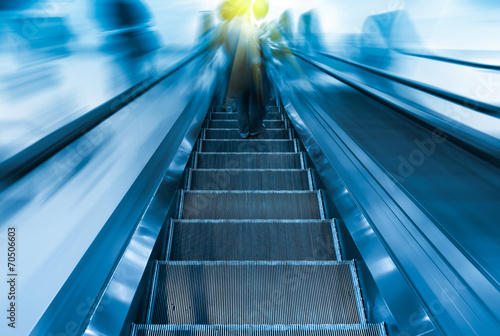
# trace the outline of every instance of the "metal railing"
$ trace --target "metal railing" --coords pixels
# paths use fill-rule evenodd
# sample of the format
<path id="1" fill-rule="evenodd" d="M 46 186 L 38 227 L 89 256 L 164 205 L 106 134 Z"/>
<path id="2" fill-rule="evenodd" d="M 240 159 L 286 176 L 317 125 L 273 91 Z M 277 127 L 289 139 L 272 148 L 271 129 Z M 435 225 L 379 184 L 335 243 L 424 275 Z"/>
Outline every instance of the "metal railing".
<path id="1" fill-rule="evenodd" d="M 199 48 L 185 58 L 158 75 L 149 77 L 115 97 L 99 106 L 86 113 L 77 119 L 67 124 L 36 142 L 10 158 L 0 163 L 0 192 L 6 189 L 41 164 L 58 152 L 97 126 L 125 106 L 139 97 L 159 83 L 201 55 L 207 49 L 205 45 Z"/>

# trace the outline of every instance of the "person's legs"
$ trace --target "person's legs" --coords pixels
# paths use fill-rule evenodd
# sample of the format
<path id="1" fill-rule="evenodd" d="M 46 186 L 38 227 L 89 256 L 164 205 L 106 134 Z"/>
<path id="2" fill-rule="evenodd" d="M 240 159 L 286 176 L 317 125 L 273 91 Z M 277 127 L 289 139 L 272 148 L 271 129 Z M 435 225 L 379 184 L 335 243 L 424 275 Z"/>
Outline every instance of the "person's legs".
<path id="1" fill-rule="evenodd" d="M 265 117 L 266 111 L 264 100 L 264 96 L 261 91 L 259 95 L 256 90 L 252 90 L 250 99 L 250 112 L 249 129 L 250 135 L 256 135 L 262 132 L 264 128 L 263 121 Z"/>
<path id="2" fill-rule="evenodd" d="M 251 94 L 250 90 L 245 89 L 240 92 L 237 99 L 238 104 L 237 105 L 238 111 L 239 131 L 241 138 L 247 138 L 249 134 L 249 118 L 250 100 Z"/>

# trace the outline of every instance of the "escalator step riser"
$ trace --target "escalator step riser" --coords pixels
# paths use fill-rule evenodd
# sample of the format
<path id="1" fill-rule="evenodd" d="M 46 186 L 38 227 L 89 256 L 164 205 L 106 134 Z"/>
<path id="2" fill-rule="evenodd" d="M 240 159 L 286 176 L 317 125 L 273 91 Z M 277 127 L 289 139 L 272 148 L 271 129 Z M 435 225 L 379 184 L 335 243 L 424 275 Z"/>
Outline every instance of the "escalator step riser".
<path id="1" fill-rule="evenodd" d="M 296 151 L 295 140 L 289 140 L 233 140 L 229 141 L 221 140 L 203 140 L 201 143 L 201 151 L 204 152 L 214 153 L 225 152 L 237 152 L 241 153 L 246 152 L 250 153 L 271 152 L 275 153 L 280 152 L 285 152 L 292 153 Z"/>
<path id="2" fill-rule="evenodd" d="M 269 106 L 265 109 L 269 112 L 280 112 L 280 107 L 278 106 Z"/>
<path id="3" fill-rule="evenodd" d="M 332 221 L 174 221 L 170 254 L 170 260 L 197 260 L 201 261 L 210 260 L 336 260 L 335 247 L 332 232 Z"/>
<path id="4" fill-rule="evenodd" d="M 276 153 L 238 154 L 234 153 L 224 154 L 202 153 L 197 153 L 196 168 L 205 169 L 299 169 L 303 168 L 302 158 L 302 154 L 298 153 L 287 153 L 289 154 Z"/>
<path id="5" fill-rule="evenodd" d="M 280 170 L 282 171 L 264 170 L 191 170 L 191 179 L 190 190 L 311 190 L 310 175 L 307 170 Z"/>
<path id="6" fill-rule="evenodd" d="M 134 325 L 132 336 L 386 336 L 385 329 L 382 324 L 355 324 L 353 325 L 240 325 L 224 326 L 218 325 L 214 326 L 208 325 Z"/>
<path id="7" fill-rule="evenodd" d="M 214 112 L 210 114 L 210 119 L 215 120 L 238 120 L 239 114 L 239 113 L 218 112 Z M 283 120 L 283 116 L 281 113 L 273 112 L 267 112 L 266 115 L 264 119 L 271 120 Z"/>
<path id="8" fill-rule="evenodd" d="M 156 283 L 149 322 L 153 324 L 300 324 L 355 324 L 362 323 L 357 304 L 356 293 L 353 285 L 352 264 L 343 262 L 274 262 L 159 262 L 156 269 Z"/>
<path id="9" fill-rule="evenodd" d="M 319 192 L 313 191 L 301 192 L 297 191 L 293 192 L 257 192 L 253 191 L 243 192 L 221 192 L 183 191 L 183 201 L 181 207 L 182 213 L 180 218 L 185 219 L 324 219 L 320 201 L 320 196 Z"/>
<path id="10" fill-rule="evenodd" d="M 232 139 L 241 140 L 240 132 L 236 129 L 204 129 L 204 135 L 205 139 Z M 291 140 L 291 135 L 290 130 L 280 129 L 266 129 L 266 131 L 256 136 L 252 136 L 252 139 L 274 139 Z"/>
<path id="11" fill-rule="evenodd" d="M 207 127 L 210 128 L 232 128 L 237 129 L 239 128 L 238 121 L 236 120 L 207 120 Z M 264 123 L 266 128 L 277 129 L 284 129 L 285 127 L 285 121 L 277 120 L 264 120 L 263 123 Z"/>

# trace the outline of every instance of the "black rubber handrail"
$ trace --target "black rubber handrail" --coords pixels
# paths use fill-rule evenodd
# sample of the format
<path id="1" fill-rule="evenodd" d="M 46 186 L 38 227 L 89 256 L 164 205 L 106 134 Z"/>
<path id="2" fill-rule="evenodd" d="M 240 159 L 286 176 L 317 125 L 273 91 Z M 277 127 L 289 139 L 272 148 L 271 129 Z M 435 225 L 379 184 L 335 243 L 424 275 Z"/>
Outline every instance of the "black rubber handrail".
<path id="1" fill-rule="evenodd" d="M 456 64 L 471 67 L 482 69 L 493 70 L 500 70 L 500 65 L 494 65 L 468 61 L 456 59 L 448 57 L 428 54 L 418 53 L 411 52 L 400 49 L 393 49 L 397 52 L 401 54 L 410 56 L 414 57 L 423 58 L 439 61 L 447 63 Z"/>
<path id="2" fill-rule="evenodd" d="M 349 65 L 359 68 L 376 75 L 424 92 L 451 102 L 476 111 L 497 117 L 500 117 L 500 107 L 490 104 L 458 95 L 433 86 L 400 77 L 379 69 L 378 69 L 352 61 L 348 60 L 329 54 L 323 52 L 319 52 L 320 55 L 324 56 Z M 294 51 L 295 55 L 296 51 Z"/>
<path id="3" fill-rule="evenodd" d="M 80 117 L 49 134 L 23 150 L 4 161 L 0 163 L 0 192 L 6 189 L 17 181 L 61 150 L 91 130 L 128 104 L 136 99 L 165 79 L 204 53 L 207 49 L 207 45 L 203 45 L 192 53 L 177 63 L 166 70 L 161 75 L 149 77 L 115 97 L 86 113 Z"/>
<path id="4" fill-rule="evenodd" d="M 298 58 L 318 69 L 328 75 L 334 78 L 360 92 L 380 103 L 385 105 L 391 108 L 420 125 L 430 130 L 434 130 L 439 129 L 446 134 L 446 138 L 475 155 L 495 166 L 500 168 L 500 152 L 499 148 L 482 141 L 477 142 L 466 134 L 465 135 L 457 129 L 452 129 L 436 125 L 423 118 L 415 116 L 395 103 L 380 97 L 375 93 L 360 84 L 357 84 L 354 80 L 350 80 L 341 75 L 339 71 L 327 69 L 324 65 L 315 60 L 311 60 L 299 51 L 293 50 L 293 54 Z"/>

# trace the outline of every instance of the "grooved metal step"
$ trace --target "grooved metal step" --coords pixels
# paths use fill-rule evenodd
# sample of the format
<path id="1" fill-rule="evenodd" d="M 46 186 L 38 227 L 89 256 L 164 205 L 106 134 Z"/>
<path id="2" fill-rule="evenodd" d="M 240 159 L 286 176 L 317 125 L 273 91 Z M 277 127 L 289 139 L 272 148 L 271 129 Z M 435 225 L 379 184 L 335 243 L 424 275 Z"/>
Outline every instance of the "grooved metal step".
<path id="1" fill-rule="evenodd" d="M 295 140 L 243 140 L 201 140 L 201 151 L 204 152 L 277 152 L 295 152 L 297 148 Z"/>
<path id="2" fill-rule="evenodd" d="M 280 112 L 280 107 L 278 106 L 267 106 L 266 110 L 269 112 Z"/>
<path id="3" fill-rule="evenodd" d="M 242 139 L 239 133 L 238 129 L 203 129 L 203 139 L 235 139 L 240 140 Z M 290 130 L 284 129 L 273 129 L 267 128 L 264 132 L 256 136 L 252 136 L 249 140 L 256 139 L 280 139 L 291 140 L 292 138 Z"/>
<path id="4" fill-rule="evenodd" d="M 304 169 L 304 159 L 302 153 L 195 153 L 195 159 L 194 168 L 225 169 Z"/>
<path id="5" fill-rule="evenodd" d="M 238 120 L 239 114 L 240 113 L 234 112 L 214 112 L 210 113 L 210 119 L 215 120 Z M 271 120 L 283 120 L 283 116 L 281 113 L 275 112 L 269 112 L 265 115 L 264 119 Z"/>
<path id="6" fill-rule="evenodd" d="M 359 293 L 356 289 L 355 268 L 353 262 L 317 261 L 312 262 L 296 261 L 281 262 L 277 261 L 208 261 L 202 262 L 171 261 L 156 263 L 152 294 L 150 300 L 147 323 L 158 324 L 355 324 L 366 323 Z"/>
<path id="7" fill-rule="evenodd" d="M 131 336 L 386 336 L 385 329 L 383 324 L 355 324 L 347 325 L 343 324 L 301 325 L 171 325 L 161 324 L 151 325 L 138 324 L 133 326 Z"/>
<path id="8" fill-rule="evenodd" d="M 195 260 L 199 261 L 212 260 L 337 260 L 338 247 L 333 235 L 335 231 L 331 226 L 335 225 L 333 220 L 314 221 L 310 220 L 288 220 L 284 221 L 266 220 L 171 220 L 169 231 L 169 240 L 167 245 L 166 260 Z"/>
<path id="9" fill-rule="evenodd" d="M 308 170 L 274 170 L 268 169 L 264 170 L 232 169 L 216 169 L 206 170 L 195 169 L 189 171 L 187 189 L 190 190 L 313 190 L 311 172 Z"/>
<path id="10" fill-rule="evenodd" d="M 181 191 L 181 197 L 179 219 L 325 219 L 321 195 L 320 191 Z"/>
<path id="11" fill-rule="evenodd" d="M 166 261 L 155 261 L 145 324 L 131 326 L 133 336 L 386 336 L 384 324 L 367 324 L 354 261 L 341 261 L 341 257 L 335 221 L 326 220 L 321 191 L 315 191 L 310 170 L 306 168 L 305 157 L 300 148 L 293 129 L 288 129 L 289 121 L 279 106 L 268 106 L 265 120 L 266 132 L 256 137 L 242 140 L 238 131 L 238 113 L 220 112 L 222 106 L 215 106 L 205 121 L 201 136 L 195 147 L 192 165 L 188 172 L 186 190 L 181 190 L 177 218 L 169 221 Z"/>
<path id="12" fill-rule="evenodd" d="M 206 124 L 207 128 L 232 128 L 237 129 L 239 128 L 238 121 L 236 120 L 207 120 Z M 282 120 L 264 120 L 263 122 L 266 128 L 275 129 L 282 129 L 287 128 L 286 123 L 286 121 Z"/>

